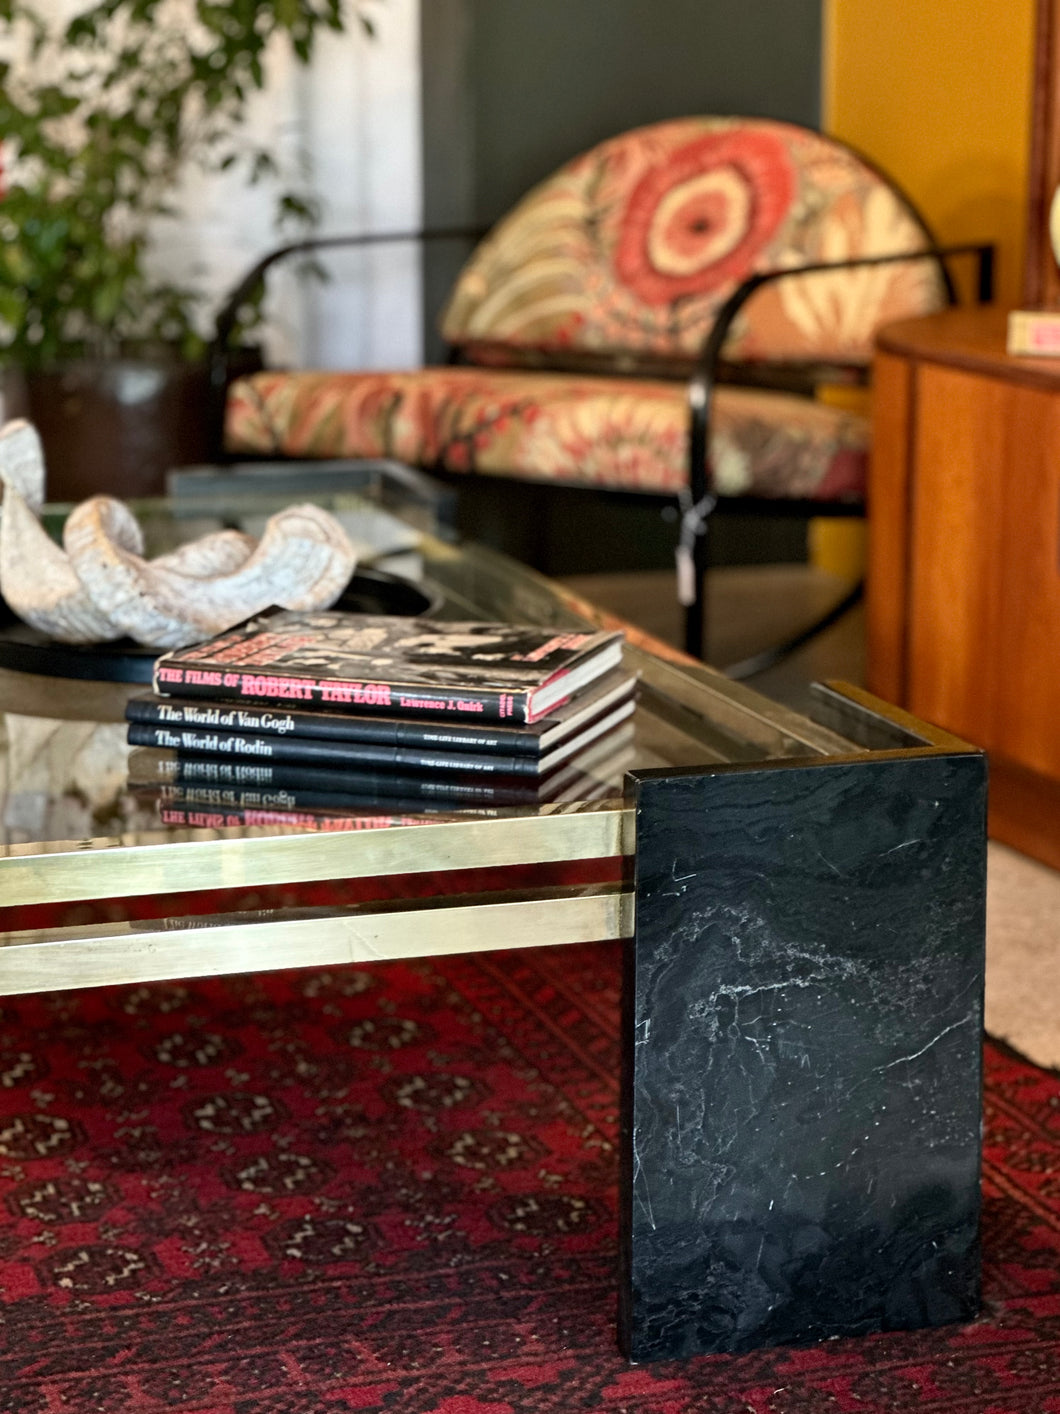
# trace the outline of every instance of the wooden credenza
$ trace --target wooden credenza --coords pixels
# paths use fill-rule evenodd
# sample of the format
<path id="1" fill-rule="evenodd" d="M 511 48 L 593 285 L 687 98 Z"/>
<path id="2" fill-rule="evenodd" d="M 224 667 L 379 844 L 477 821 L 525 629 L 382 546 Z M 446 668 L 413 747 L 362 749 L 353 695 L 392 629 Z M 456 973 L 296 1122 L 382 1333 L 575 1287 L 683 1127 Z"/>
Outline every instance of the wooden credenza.
<path id="1" fill-rule="evenodd" d="M 1005 351 L 1006 312 L 975 306 L 887 326 L 878 337 L 874 374 L 874 433 L 869 506 L 868 649 L 870 689 L 986 749 L 990 757 L 990 826 L 992 835 L 1060 868 L 1060 360 L 1009 357 Z"/>

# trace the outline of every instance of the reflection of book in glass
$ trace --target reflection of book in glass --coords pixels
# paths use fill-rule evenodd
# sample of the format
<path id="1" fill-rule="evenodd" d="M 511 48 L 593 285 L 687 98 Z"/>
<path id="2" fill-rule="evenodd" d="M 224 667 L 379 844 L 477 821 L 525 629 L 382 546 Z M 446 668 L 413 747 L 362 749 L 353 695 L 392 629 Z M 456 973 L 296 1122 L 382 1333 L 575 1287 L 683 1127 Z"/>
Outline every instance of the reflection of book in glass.
<path id="1" fill-rule="evenodd" d="M 532 723 L 621 663 L 622 635 L 617 632 L 596 632 L 494 623 L 452 623 L 395 616 L 276 610 L 257 616 L 205 643 L 165 653 L 156 661 L 153 687 L 159 694 L 271 702 L 354 714 L 383 713 L 393 716 L 430 716 L 467 720 Z"/>
<path id="2" fill-rule="evenodd" d="M 175 803 L 188 803 L 184 791 L 188 787 L 241 794 L 216 794 L 212 803 L 240 808 L 268 796 L 270 808 L 281 806 L 280 795 L 291 808 L 348 809 L 353 802 L 394 801 L 443 801 L 516 805 L 599 798 L 618 787 L 632 760 L 633 725 L 627 720 L 582 750 L 544 778 L 512 776 L 488 776 L 459 772 L 413 774 L 393 771 L 323 769 L 290 763 L 231 760 L 208 756 L 183 756 L 175 752 L 137 747 L 129 757 L 129 782 L 132 787 L 182 787 L 166 794 Z M 210 803 L 201 794 L 194 803 Z"/>
<path id="3" fill-rule="evenodd" d="M 257 805 L 231 806 L 191 800 L 180 804 L 159 795 L 156 799 L 158 817 L 162 823 L 170 827 L 203 828 L 211 829 L 281 827 L 317 833 L 359 832 L 437 822 L 438 813 L 425 813 L 422 803 L 418 808 L 421 813 L 382 813 L 365 809 L 359 812 L 352 805 L 345 811 L 317 811 L 293 806 L 274 808 Z M 189 788 L 189 794 L 194 795 L 194 788 Z"/>
<path id="4" fill-rule="evenodd" d="M 244 752 L 232 744 L 216 748 L 215 755 L 261 755 L 257 739 L 315 744 L 320 749 L 335 741 L 341 754 L 352 755 L 351 743 L 362 743 L 370 747 L 410 749 L 435 756 L 473 753 L 525 759 L 509 768 L 513 771 L 542 774 L 590 739 L 588 732 L 598 734 L 632 711 L 635 677 L 616 668 L 534 724 L 520 725 L 367 715 L 357 716 L 329 711 L 149 695 L 136 696 L 126 703 L 125 714 L 130 723 L 166 730 L 175 740 L 129 735 L 134 744 L 180 748 L 177 740 L 185 731 L 207 737 L 249 737 L 253 744 Z M 310 753 L 280 753 L 271 759 L 310 759 Z M 368 752 L 360 758 L 365 762 L 385 760 Z"/>
<path id="5" fill-rule="evenodd" d="M 210 727 L 179 726 L 171 723 L 130 722 L 127 741 L 135 746 L 173 750 L 183 756 L 209 756 L 232 760 L 267 761 L 312 767 L 346 769 L 392 768 L 399 772 L 458 772 L 488 776 L 544 777 L 633 714 L 632 680 L 627 679 L 624 693 L 601 714 L 584 722 L 574 734 L 562 738 L 544 754 L 506 753 L 478 750 L 455 750 L 449 747 L 394 745 L 383 742 L 258 733 Z"/>

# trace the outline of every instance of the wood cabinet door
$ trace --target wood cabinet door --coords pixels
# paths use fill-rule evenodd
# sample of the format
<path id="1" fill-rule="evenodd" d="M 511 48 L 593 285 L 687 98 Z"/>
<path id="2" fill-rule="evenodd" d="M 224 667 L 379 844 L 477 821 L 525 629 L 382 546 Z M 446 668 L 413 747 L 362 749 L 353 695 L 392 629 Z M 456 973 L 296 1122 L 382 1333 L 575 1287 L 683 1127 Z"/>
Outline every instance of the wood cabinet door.
<path id="1" fill-rule="evenodd" d="M 972 373 L 922 363 L 917 369 L 910 518 L 911 566 L 907 696 L 910 709 L 1026 766 L 1060 779 L 1060 418 L 1060 395 Z"/>
<path id="2" fill-rule="evenodd" d="M 910 445 L 913 369 L 908 359 L 878 352 L 873 363 L 872 436 L 868 497 L 868 565 L 866 589 L 866 626 L 868 685 L 873 693 L 898 705 L 907 705 L 907 653 L 909 562 Z"/>
<path id="3" fill-rule="evenodd" d="M 1006 426 L 1007 441 L 1003 491 L 1001 605 L 997 650 L 998 702 L 1001 730 L 998 751 L 1019 763 L 1060 781 L 1060 394 L 1018 387 L 1011 389 Z"/>

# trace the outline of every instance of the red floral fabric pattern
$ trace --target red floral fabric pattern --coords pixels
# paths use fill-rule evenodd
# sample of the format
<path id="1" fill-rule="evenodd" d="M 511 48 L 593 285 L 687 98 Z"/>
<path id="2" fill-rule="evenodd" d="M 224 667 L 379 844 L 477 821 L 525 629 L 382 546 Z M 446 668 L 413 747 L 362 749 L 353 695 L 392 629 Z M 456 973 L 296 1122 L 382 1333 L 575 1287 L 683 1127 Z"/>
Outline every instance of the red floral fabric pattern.
<path id="1" fill-rule="evenodd" d="M 616 273 L 649 304 L 665 305 L 731 278 L 739 280 L 751 271 L 754 259 L 777 230 L 790 207 L 795 191 L 795 174 L 785 145 L 775 133 L 733 128 L 697 138 L 672 152 L 668 162 L 651 167 L 634 187 L 624 213 L 614 257 Z"/>
<path id="2" fill-rule="evenodd" d="M 386 373 L 261 373 L 235 383 L 228 396 L 227 443 L 232 452 L 300 457 L 390 457 L 419 466 L 654 493 L 675 493 L 687 483 L 688 390 L 679 383 L 462 367 Z M 786 394 L 726 387 L 717 391 L 713 415 L 712 458 L 716 490 L 725 495 L 810 499 L 861 499 L 864 489 L 868 430 L 863 417 Z"/>
<path id="3" fill-rule="evenodd" d="M 590 354 L 603 359 L 639 354 L 644 360 L 695 356 L 719 307 L 742 280 L 753 272 L 925 249 L 929 236 L 907 202 L 878 174 L 845 146 L 810 130 L 769 120 L 694 118 L 654 124 L 610 140 L 571 162 L 528 194 L 477 249 L 459 279 L 442 322 L 446 340 L 513 364 L 544 355 Z M 787 279 L 765 287 L 744 307 L 727 350 L 733 358 L 765 358 L 869 360 L 873 330 L 884 321 L 931 312 L 945 301 L 935 262 L 913 262 Z"/>

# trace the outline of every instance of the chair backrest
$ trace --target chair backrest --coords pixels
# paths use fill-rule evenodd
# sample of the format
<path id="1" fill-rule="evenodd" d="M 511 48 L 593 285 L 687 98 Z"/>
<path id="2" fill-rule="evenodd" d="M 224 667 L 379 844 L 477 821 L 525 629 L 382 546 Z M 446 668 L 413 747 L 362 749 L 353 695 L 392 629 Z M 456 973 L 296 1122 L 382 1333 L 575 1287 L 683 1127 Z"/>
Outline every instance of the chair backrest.
<path id="1" fill-rule="evenodd" d="M 476 249 L 457 281 L 442 320 L 442 336 L 476 363 L 641 365 L 694 358 L 721 303 L 749 273 L 818 261 L 923 250 L 932 236 L 908 200 L 884 177 L 845 145 L 809 129 L 773 120 L 699 117 L 657 123 L 608 140 L 572 161 L 528 193 Z M 745 306 L 725 351 L 731 359 L 868 362 L 874 329 L 882 322 L 931 312 L 947 302 L 946 286 L 938 260 L 928 260 L 781 280 L 763 288 Z"/>

